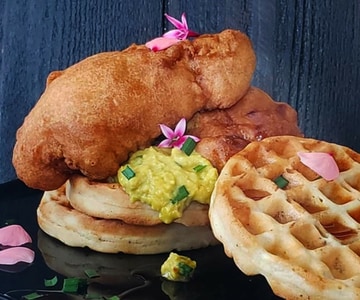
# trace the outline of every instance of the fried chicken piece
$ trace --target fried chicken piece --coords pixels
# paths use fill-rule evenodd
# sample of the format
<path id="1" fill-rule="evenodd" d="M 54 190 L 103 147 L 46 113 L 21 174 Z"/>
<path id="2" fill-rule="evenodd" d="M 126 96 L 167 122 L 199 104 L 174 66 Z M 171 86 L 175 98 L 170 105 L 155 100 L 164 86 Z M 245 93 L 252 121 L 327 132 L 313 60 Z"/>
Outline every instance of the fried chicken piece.
<path id="1" fill-rule="evenodd" d="M 18 131 L 16 144 L 14 148 L 13 161 L 18 177 L 30 187 L 45 190 L 53 190 L 59 188 L 73 173 L 81 173 L 93 180 L 101 180 L 115 174 L 122 163 L 127 160 L 129 153 L 150 145 L 155 138 L 160 135 L 160 122 L 172 127 L 183 117 L 189 119 L 199 110 L 229 107 L 245 94 L 250 84 L 255 67 L 255 55 L 250 41 L 246 35 L 234 30 L 226 30 L 218 34 L 201 36 L 193 41 L 182 41 L 163 51 L 153 52 L 143 45 L 133 45 L 123 51 L 102 53 L 90 57 L 62 71 L 56 71 L 49 75 L 45 91 Z"/>
<path id="2" fill-rule="evenodd" d="M 285 103 L 277 102 L 273 101 L 270 96 L 259 88 L 251 87 L 245 96 L 240 99 L 236 104 L 229 108 L 221 110 L 215 110 L 206 112 L 198 113 L 192 118 L 188 124 L 188 133 L 197 136 L 201 139 L 197 146 L 196 150 L 205 157 L 220 171 L 228 159 L 242 149 L 248 144 L 253 141 L 257 141 L 269 136 L 286 135 L 303 136 L 297 124 L 297 113 L 292 107 Z"/>

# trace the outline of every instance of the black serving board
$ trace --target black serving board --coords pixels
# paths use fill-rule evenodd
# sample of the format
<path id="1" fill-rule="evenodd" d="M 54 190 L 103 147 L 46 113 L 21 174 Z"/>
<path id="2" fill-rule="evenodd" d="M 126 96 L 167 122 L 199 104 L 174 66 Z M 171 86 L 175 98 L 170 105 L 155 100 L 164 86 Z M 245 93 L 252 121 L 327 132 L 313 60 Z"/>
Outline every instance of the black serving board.
<path id="1" fill-rule="evenodd" d="M 160 276 L 160 267 L 169 254 L 139 256 L 123 254 L 105 254 L 86 249 L 69 247 L 47 235 L 39 229 L 36 219 L 36 209 L 42 196 L 42 192 L 29 189 L 17 180 L 0 186 L 0 221 L 2 226 L 10 222 L 22 225 L 31 236 L 33 240 L 31 247 L 35 250 L 36 254 L 34 263 L 30 265 L 18 264 L 14 266 L 0 266 L 0 299 L 19 299 L 33 292 L 43 295 L 42 299 L 84 299 L 85 294 L 102 296 L 121 295 L 121 300 L 171 299 L 175 300 L 190 299 L 279 299 L 272 292 L 264 277 L 259 275 L 250 277 L 243 274 L 224 253 L 221 245 L 198 250 L 187 251 L 180 253 L 188 256 L 197 261 L 197 267 L 191 282 L 181 283 L 168 281 Z M 79 277 L 86 278 L 84 270 L 96 270 L 100 276 L 88 280 L 89 284 L 83 294 L 78 295 L 59 293 L 65 278 Z M 59 282 L 53 287 L 45 287 L 44 280 L 53 278 L 56 275 Z"/>

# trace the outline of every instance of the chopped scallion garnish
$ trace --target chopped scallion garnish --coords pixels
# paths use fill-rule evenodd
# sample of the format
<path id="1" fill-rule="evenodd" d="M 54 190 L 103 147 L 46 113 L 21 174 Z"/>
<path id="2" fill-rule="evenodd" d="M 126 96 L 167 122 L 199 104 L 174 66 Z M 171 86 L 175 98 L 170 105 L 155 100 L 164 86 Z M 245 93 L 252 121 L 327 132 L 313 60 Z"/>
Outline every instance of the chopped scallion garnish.
<path id="1" fill-rule="evenodd" d="M 78 293 L 82 291 L 87 285 L 87 281 L 86 279 L 78 278 L 65 278 L 63 284 L 62 292 L 67 293 Z"/>
<path id="2" fill-rule="evenodd" d="M 177 192 L 177 193 L 173 199 L 171 199 L 171 203 L 174 204 L 175 204 L 186 198 L 189 194 L 189 193 L 184 185 L 180 187 L 179 188 Z"/>
<path id="3" fill-rule="evenodd" d="M 44 285 L 47 287 L 52 287 L 56 285 L 58 281 L 58 280 L 57 276 L 52 277 L 54 278 L 49 279 L 45 279 L 44 281 Z"/>
<path id="4" fill-rule="evenodd" d="M 123 175 L 129 180 L 134 177 L 135 177 L 136 174 L 135 173 L 130 167 L 130 166 L 127 165 L 125 169 L 122 172 Z"/>
<path id="5" fill-rule="evenodd" d="M 194 167 L 193 170 L 198 173 L 199 172 L 203 170 L 205 167 L 206 169 L 206 165 L 198 165 Z"/>
<path id="6" fill-rule="evenodd" d="M 192 139 L 193 138 L 188 137 L 182 146 L 181 149 L 186 155 L 190 156 L 191 154 L 195 148 L 197 143 Z"/>
<path id="7" fill-rule="evenodd" d="M 38 294 L 37 292 L 32 292 L 34 293 L 31 293 L 27 295 L 26 295 L 23 297 L 27 300 L 32 300 L 40 298 L 44 297 L 43 296 L 42 294 Z"/>
<path id="8" fill-rule="evenodd" d="M 179 262 L 178 264 L 179 270 L 179 274 L 186 277 L 189 276 L 194 269 L 188 265 L 182 262 Z"/>
<path id="9" fill-rule="evenodd" d="M 286 187 L 288 185 L 289 181 L 286 179 L 281 175 L 275 179 L 274 180 L 275 184 L 280 188 L 281 188 L 281 189 Z"/>
<path id="10" fill-rule="evenodd" d="M 100 276 L 96 270 L 88 269 L 89 270 L 85 270 L 84 272 L 88 278 L 93 278 L 98 277 Z"/>
<path id="11" fill-rule="evenodd" d="M 119 297 L 115 295 L 114 296 L 106 297 L 104 298 L 107 300 L 120 300 L 120 297 Z"/>

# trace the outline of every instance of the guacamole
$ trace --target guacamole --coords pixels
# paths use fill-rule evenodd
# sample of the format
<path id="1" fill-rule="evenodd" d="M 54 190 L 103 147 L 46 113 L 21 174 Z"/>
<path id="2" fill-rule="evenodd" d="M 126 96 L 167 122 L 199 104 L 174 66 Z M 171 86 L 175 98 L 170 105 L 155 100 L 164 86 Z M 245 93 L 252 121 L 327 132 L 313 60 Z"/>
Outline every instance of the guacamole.
<path id="1" fill-rule="evenodd" d="M 159 218 L 165 223 L 170 223 L 181 216 L 185 208 L 190 205 L 191 201 L 197 201 L 204 204 L 209 204 L 211 194 L 218 176 L 217 170 L 212 166 L 210 162 L 195 151 L 188 155 L 178 148 L 160 148 L 154 146 L 134 153 L 126 164 L 121 167 L 118 172 L 118 181 L 130 197 L 131 201 L 140 201 L 151 206 L 151 208 L 159 212 Z"/>
<path id="2" fill-rule="evenodd" d="M 190 280 L 196 267 L 196 261 L 192 260 L 188 256 L 179 255 L 173 252 L 172 251 L 166 261 L 162 264 L 161 269 L 161 276 L 171 281 L 176 281 L 185 282 Z"/>

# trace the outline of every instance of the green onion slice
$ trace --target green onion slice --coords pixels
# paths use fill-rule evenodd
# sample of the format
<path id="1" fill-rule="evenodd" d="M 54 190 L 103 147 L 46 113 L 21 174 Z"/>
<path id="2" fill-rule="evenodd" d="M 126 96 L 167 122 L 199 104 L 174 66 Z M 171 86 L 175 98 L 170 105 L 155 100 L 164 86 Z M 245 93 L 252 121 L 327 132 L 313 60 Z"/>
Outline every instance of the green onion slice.
<path id="1" fill-rule="evenodd" d="M 188 137 L 182 146 L 181 149 L 186 155 L 190 156 L 191 154 L 195 148 L 197 143 L 192 139 L 193 138 Z"/>
<path id="2" fill-rule="evenodd" d="M 88 278 L 93 278 L 98 277 L 100 276 L 98 272 L 96 270 L 90 269 L 85 270 L 84 272 Z"/>
<path id="3" fill-rule="evenodd" d="M 114 296 L 106 297 L 104 298 L 107 300 L 120 300 L 120 297 L 119 297 L 115 295 Z"/>
<path id="4" fill-rule="evenodd" d="M 281 175 L 275 179 L 274 180 L 275 184 L 280 188 L 282 189 L 286 187 L 289 183 L 290 182 Z"/>
<path id="5" fill-rule="evenodd" d="M 174 204 L 175 204 L 186 198 L 189 194 L 189 193 L 184 185 L 180 187 L 179 188 L 177 192 L 177 193 L 173 199 L 171 199 L 171 203 Z"/>
<path id="6" fill-rule="evenodd" d="M 205 168 L 206 168 L 206 165 L 198 165 L 194 167 L 193 170 L 197 173 L 201 171 Z"/>
<path id="7" fill-rule="evenodd" d="M 63 284 L 62 292 L 67 293 L 78 293 L 87 286 L 87 281 L 86 279 L 78 278 L 65 278 Z"/>
<path id="8" fill-rule="evenodd" d="M 134 177 L 135 177 L 136 174 L 135 173 L 130 167 L 128 164 L 125 169 L 122 172 L 123 175 L 129 180 Z"/>
<path id="9" fill-rule="evenodd" d="M 41 294 L 39 294 L 36 292 L 32 293 L 31 293 L 24 296 L 25 299 L 28 300 L 32 300 L 37 299 L 43 297 L 43 295 Z"/>
<path id="10" fill-rule="evenodd" d="M 52 287 L 56 285 L 58 281 L 58 280 L 57 276 L 52 277 L 54 278 L 48 279 L 44 279 L 44 283 L 45 287 Z"/>
<path id="11" fill-rule="evenodd" d="M 188 277 L 191 273 L 193 270 L 193 268 L 186 264 L 182 262 L 179 262 L 178 266 L 179 268 L 179 274 L 183 276 Z"/>

